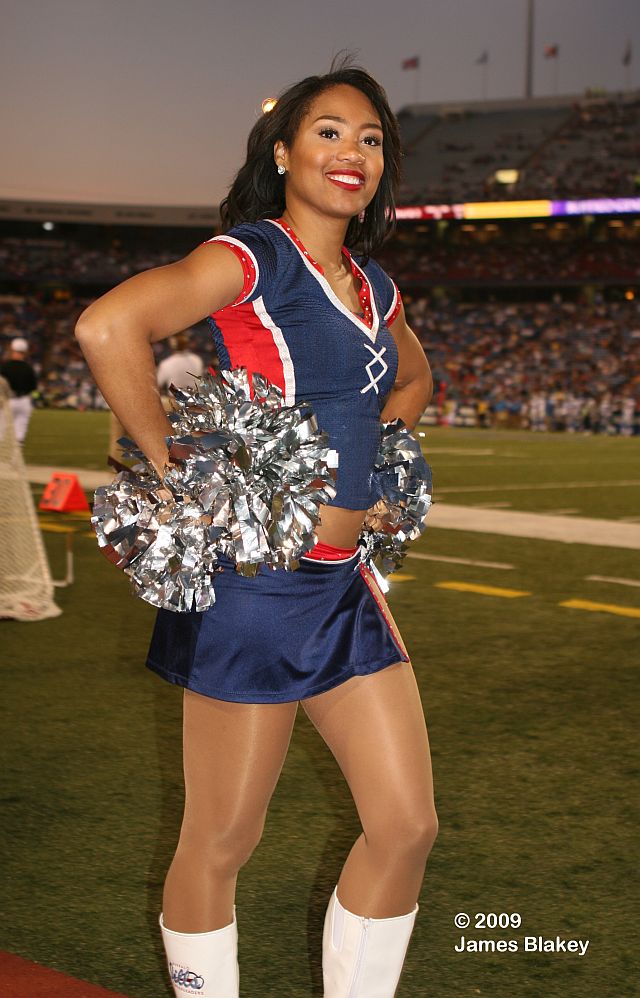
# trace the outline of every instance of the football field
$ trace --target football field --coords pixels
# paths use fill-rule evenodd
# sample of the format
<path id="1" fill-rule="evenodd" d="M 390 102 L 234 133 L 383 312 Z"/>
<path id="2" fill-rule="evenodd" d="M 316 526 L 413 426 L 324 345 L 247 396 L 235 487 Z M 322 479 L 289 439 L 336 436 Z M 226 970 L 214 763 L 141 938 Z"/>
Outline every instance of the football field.
<path id="1" fill-rule="evenodd" d="M 503 514 L 500 533 L 438 526 L 436 517 L 392 581 L 389 600 L 412 657 L 430 732 L 441 833 L 430 858 L 398 998 L 631 996 L 636 993 L 633 897 L 638 893 L 637 725 L 631 716 L 640 660 L 640 550 L 603 543 L 597 528 L 578 544 L 544 539 L 549 518 L 562 517 L 571 538 L 571 521 L 583 518 L 629 524 L 629 537 L 640 532 L 640 439 L 425 428 L 423 444 L 434 473 L 434 514 L 461 506 Z M 55 592 L 62 616 L 37 623 L 0 622 L 3 729 L 1 949 L 133 998 L 169 996 L 157 928 L 163 878 L 175 845 L 181 815 L 180 692 L 142 667 L 155 611 L 130 594 L 127 578 L 100 556 L 87 516 L 47 513 L 39 518 L 54 577 L 64 576 L 67 536 L 73 545 L 76 582 Z M 347 786 L 328 749 L 300 710 L 287 761 L 270 807 L 263 839 L 239 877 L 237 898 L 242 996 L 249 998 L 317 998 L 322 995 L 320 960 L 323 910 L 360 826 Z M 108 434 L 106 414 L 37 411 L 24 456 L 29 465 L 104 471 Z M 509 534 L 510 512 L 532 514 L 529 536 Z M 588 946 L 563 948 L 572 939 Z"/>

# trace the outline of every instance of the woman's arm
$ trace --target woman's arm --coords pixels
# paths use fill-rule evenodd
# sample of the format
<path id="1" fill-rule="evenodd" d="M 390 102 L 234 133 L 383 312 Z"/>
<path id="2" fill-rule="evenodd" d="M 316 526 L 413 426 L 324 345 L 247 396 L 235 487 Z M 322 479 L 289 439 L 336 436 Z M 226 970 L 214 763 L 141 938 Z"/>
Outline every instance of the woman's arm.
<path id="1" fill-rule="evenodd" d="M 422 347 L 418 339 L 407 324 L 403 305 L 396 319 L 390 328 L 398 349 L 398 368 L 395 382 L 381 414 L 381 422 L 388 422 L 400 417 L 411 431 L 414 428 L 432 396 L 433 384 L 430 368 Z"/>
<path id="2" fill-rule="evenodd" d="M 157 385 L 152 343 L 169 337 L 236 300 L 243 287 L 243 267 L 233 252 L 222 244 L 210 243 L 198 247 L 182 260 L 135 275 L 93 302 L 80 316 L 75 328 L 75 334 L 96 382 L 108 404 L 130 435 L 159 471 L 167 458 L 165 438 L 172 430 L 163 408 Z"/>

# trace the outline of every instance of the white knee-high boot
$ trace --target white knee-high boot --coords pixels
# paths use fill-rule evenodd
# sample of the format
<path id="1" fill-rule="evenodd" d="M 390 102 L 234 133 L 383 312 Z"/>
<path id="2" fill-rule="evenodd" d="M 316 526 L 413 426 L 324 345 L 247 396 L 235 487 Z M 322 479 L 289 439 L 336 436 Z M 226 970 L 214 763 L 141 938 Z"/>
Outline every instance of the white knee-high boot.
<path id="1" fill-rule="evenodd" d="M 233 922 L 217 930 L 199 933 L 182 933 L 167 929 L 164 925 L 162 913 L 159 920 L 172 984 L 176 996 L 198 996 L 202 998 L 239 998 L 239 970 L 237 958 L 237 943 L 238 937 L 235 904 Z"/>
<path id="2" fill-rule="evenodd" d="M 344 908 L 338 899 L 336 886 L 330 900 L 325 919 L 323 937 L 323 964 L 324 998 L 394 998 L 419 906 L 406 915 L 386 918 L 369 918 L 353 914 Z"/>

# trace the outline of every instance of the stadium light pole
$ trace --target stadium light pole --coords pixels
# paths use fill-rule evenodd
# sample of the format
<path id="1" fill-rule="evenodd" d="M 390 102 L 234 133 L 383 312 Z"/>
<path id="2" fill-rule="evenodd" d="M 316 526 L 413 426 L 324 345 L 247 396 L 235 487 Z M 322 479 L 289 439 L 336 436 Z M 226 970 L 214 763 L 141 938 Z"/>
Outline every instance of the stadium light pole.
<path id="1" fill-rule="evenodd" d="M 526 39 L 525 62 L 525 98 L 531 98 L 533 95 L 533 46 L 534 24 L 534 0 L 527 0 L 527 20 Z"/>

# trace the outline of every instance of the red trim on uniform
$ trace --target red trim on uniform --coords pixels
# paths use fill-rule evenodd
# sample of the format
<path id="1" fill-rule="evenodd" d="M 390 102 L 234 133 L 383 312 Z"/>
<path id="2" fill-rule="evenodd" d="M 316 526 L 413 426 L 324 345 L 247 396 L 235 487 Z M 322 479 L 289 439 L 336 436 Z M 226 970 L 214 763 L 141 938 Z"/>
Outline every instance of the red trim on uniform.
<path id="1" fill-rule="evenodd" d="M 256 268 L 249 254 L 238 245 L 230 240 L 226 240 L 223 236 L 204 241 L 207 243 L 217 242 L 225 246 L 232 251 L 242 265 L 244 278 L 242 290 L 236 299 L 228 307 L 232 307 L 243 302 L 246 297 L 253 291 L 256 283 Z"/>
<path id="2" fill-rule="evenodd" d="M 393 638 L 405 656 L 408 661 L 409 656 L 396 625 L 388 611 L 388 607 L 371 571 L 365 566 L 360 564 L 360 573 L 373 597 L 388 627 Z"/>
<path id="3" fill-rule="evenodd" d="M 373 311 L 371 303 L 371 288 L 366 275 L 363 270 L 358 267 L 347 248 L 343 246 L 343 252 L 349 260 L 351 268 L 352 274 L 357 281 L 360 281 L 360 289 L 358 293 L 362 309 L 362 317 L 368 328 L 373 328 Z"/>
<path id="4" fill-rule="evenodd" d="M 391 326 L 399 314 L 402 306 L 402 298 L 399 290 L 396 284 L 392 281 L 393 286 L 395 290 L 395 303 L 392 307 L 391 311 L 385 316 L 385 320 L 388 327 Z"/>
<path id="5" fill-rule="evenodd" d="M 349 261 L 353 277 L 360 283 L 360 289 L 358 293 L 362 308 L 362 317 L 355 312 L 352 314 L 360 316 L 369 329 L 373 327 L 373 312 L 371 302 L 371 288 L 365 273 L 356 264 L 347 248 L 343 245 L 342 252 Z M 316 270 L 326 279 L 324 271 L 320 263 L 313 259 L 295 232 L 283 219 L 279 218 L 273 220 L 287 233 L 303 255 Z"/>
<path id="6" fill-rule="evenodd" d="M 230 358 L 232 368 L 241 367 L 247 368 L 250 380 L 253 373 L 262 374 L 285 393 L 284 367 L 276 344 L 270 330 L 265 327 L 256 314 L 252 304 L 246 303 L 231 309 L 225 308 L 214 314 L 214 319 L 221 333 Z"/>
<path id="7" fill-rule="evenodd" d="M 319 542 L 308 552 L 303 557 L 318 560 L 330 561 L 346 559 L 352 557 L 357 552 L 358 548 L 356 547 L 346 549 Z"/>

